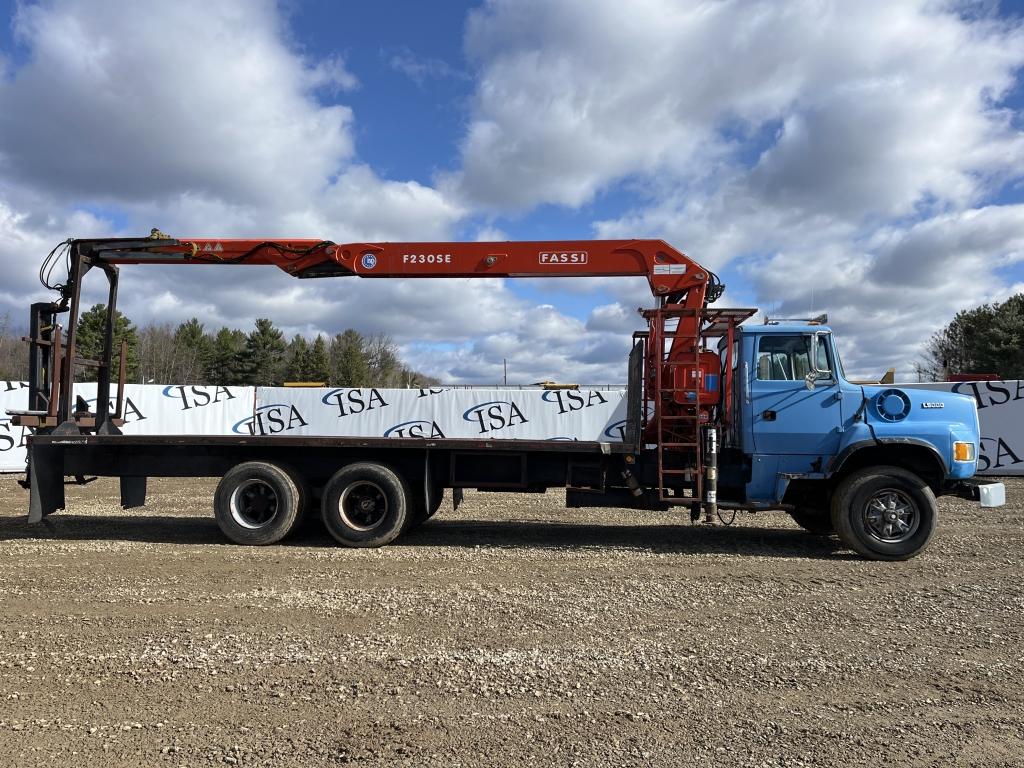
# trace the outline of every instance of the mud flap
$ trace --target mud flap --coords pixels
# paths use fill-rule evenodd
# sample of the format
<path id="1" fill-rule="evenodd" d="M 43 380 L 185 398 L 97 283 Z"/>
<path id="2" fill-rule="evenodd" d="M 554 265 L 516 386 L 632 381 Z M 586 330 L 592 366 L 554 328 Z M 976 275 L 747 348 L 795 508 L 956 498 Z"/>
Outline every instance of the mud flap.
<path id="1" fill-rule="evenodd" d="M 28 518 L 28 523 L 38 523 L 45 516 L 65 507 L 63 453 L 61 449 L 48 446 L 30 445 L 30 500 Z"/>
<path id="2" fill-rule="evenodd" d="M 430 452 L 425 450 L 424 457 L 424 485 L 423 489 L 425 509 L 429 512 L 435 508 L 434 500 L 438 491 L 433 480 L 430 464 Z"/>
<path id="3" fill-rule="evenodd" d="M 122 476 L 120 479 L 120 491 L 121 505 L 123 509 L 135 508 L 144 506 L 147 492 L 147 479 L 145 476 L 139 477 L 126 477 Z"/>

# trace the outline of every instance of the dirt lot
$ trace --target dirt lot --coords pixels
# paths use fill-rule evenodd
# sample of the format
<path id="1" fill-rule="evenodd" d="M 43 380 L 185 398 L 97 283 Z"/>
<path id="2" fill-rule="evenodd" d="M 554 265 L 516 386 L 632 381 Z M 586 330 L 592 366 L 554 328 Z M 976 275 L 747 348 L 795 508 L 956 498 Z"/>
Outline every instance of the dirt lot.
<path id="1" fill-rule="evenodd" d="M 732 529 L 692 527 L 667 514 L 559 509 L 559 497 L 470 494 L 457 514 L 447 509 L 401 544 L 370 552 L 340 549 L 314 524 L 289 544 L 254 550 L 226 544 L 209 514 L 212 482 L 155 481 L 147 511 L 120 511 L 112 482 L 69 490 L 69 509 L 32 528 L 21 522 L 26 498 L 9 477 L 0 484 L 0 764 L 5 765 L 460 765 L 702 765 L 1024 765 L 1024 585 L 1024 483 L 1012 483 L 1006 510 L 982 513 L 957 500 L 943 500 L 939 534 L 928 553 L 908 563 L 886 564 L 856 560 L 833 540 L 810 537 L 780 515 L 743 516 Z"/>

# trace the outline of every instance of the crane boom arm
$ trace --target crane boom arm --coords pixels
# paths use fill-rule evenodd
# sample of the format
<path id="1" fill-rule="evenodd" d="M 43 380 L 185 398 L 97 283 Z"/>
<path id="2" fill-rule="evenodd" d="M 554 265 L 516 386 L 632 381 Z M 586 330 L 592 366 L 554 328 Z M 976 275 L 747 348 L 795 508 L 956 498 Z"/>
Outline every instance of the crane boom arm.
<path id="1" fill-rule="evenodd" d="M 658 306 L 641 311 L 649 330 L 635 333 L 629 361 L 629 440 L 636 450 L 653 442 L 658 445 L 658 488 L 666 488 L 665 474 L 681 475 L 691 471 L 674 459 L 666 465 L 664 451 L 690 450 L 694 466 L 700 466 L 702 424 L 712 417 L 711 409 L 723 400 L 721 423 L 727 423 L 731 409 L 731 353 L 734 328 L 753 312 L 744 310 L 709 311 L 706 306 L 720 297 L 723 288 L 716 275 L 665 242 L 657 239 L 500 242 L 337 243 L 310 239 L 174 239 L 155 230 L 146 238 L 69 239 L 50 252 L 39 271 L 43 286 L 59 292 L 59 301 L 33 303 L 30 323 L 29 410 L 17 416 L 19 425 L 78 434 L 84 429 L 115 435 L 123 422 L 127 345 L 122 339 L 116 380 L 113 371 L 119 264 L 175 264 L 273 265 L 298 278 L 353 276 L 368 278 L 460 278 L 642 276 L 647 279 Z M 109 288 L 100 358 L 88 361 L 78 355 L 78 327 L 84 275 L 95 267 L 105 274 Z M 76 369 L 84 365 L 97 368 L 96 413 L 74 395 Z M 725 333 L 725 361 L 707 350 L 707 338 Z M 68 271 L 64 283 L 53 282 L 53 272 L 66 256 Z M 723 394 L 714 388 L 721 362 L 725 370 Z M 117 380 L 116 407 L 111 400 L 111 384 Z M 701 498 L 700 481 L 689 498 Z M 67 312 L 66 330 L 56 319 Z M 680 498 L 661 491 L 661 500 Z"/>
<path id="2" fill-rule="evenodd" d="M 194 238 L 173 239 L 158 235 L 150 238 L 75 241 L 82 255 L 110 264 L 234 264 L 273 265 L 299 278 L 354 276 L 370 278 L 403 277 L 537 277 L 646 276 L 654 296 L 671 297 L 695 293 L 686 304 L 701 306 L 705 298 L 704 289 L 712 279 L 703 267 L 662 240 L 613 240 L 482 242 L 335 243 L 322 240 L 265 240 Z"/>

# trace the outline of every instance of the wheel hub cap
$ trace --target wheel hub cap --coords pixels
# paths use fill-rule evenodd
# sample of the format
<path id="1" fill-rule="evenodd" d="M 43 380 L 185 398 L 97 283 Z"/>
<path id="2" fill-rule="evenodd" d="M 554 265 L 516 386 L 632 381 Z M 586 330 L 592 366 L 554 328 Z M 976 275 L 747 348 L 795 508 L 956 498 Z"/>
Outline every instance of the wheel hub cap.
<path id="1" fill-rule="evenodd" d="M 343 492 L 339 501 L 339 514 L 343 521 L 352 528 L 361 531 L 370 531 L 380 526 L 384 521 L 388 512 L 388 503 L 385 495 L 381 488 L 374 483 L 367 481 L 358 481 L 348 486 Z"/>
<path id="2" fill-rule="evenodd" d="M 232 494 L 230 501 L 231 516 L 238 525 L 250 529 L 258 529 L 269 525 L 277 516 L 280 504 L 277 494 L 273 487 L 262 480 L 256 479 L 250 479 L 239 484 Z"/>
<path id="3" fill-rule="evenodd" d="M 867 501 L 864 511 L 864 519 L 866 530 L 873 537 L 886 543 L 897 543 L 907 540 L 916 533 L 920 525 L 921 515 L 915 502 L 904 492 L 896 489 L 884 489 L 877 492 Z"/>

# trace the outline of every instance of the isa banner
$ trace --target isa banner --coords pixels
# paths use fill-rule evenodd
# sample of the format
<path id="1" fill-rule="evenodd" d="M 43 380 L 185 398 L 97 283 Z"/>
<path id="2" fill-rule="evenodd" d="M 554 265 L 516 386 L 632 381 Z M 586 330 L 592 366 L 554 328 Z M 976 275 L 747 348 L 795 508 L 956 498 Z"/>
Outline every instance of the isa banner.
<path id="1" fill-rule="evenodd" d="M 370 388 L 268 388 L 130 384 L 125 387 L 124 434 L 220 435 L 279 435 L 505 439 L 622 441 L 625 422 L 625 390 L 533 390 L 432 388 L 415 390 Z M 5 410 L 27 408 L 27 384 L 6 381 L 0 389 L 0 472 L 22 472 L 25 467 L 25 439 L 27 430 L 12 426 Z M 75 384 L 74 394 L 95 407 L 96 384 Z M 113 409 L 117 391 L 110 400 Z"/>
<path id="2" fill-rule="evenodd" d="M 232 426 L 252 416 L 255 400 L 255 387 L 230 387 L 128 384 L 125 388 L 123 411 L 125 423 L 121 430 L 126 434 L 143 434 L 208 435 L 231 434 Z M 26 460 L 25 439 L 29 430 L 13 426 L 7 409 L 27 409 L 27 384 L 19 382 L 0 382 L 0 472 L 23 472 Z M 77 383 L 74 388 L 74 396 L 83 398 L 92 410 L 95 406 L 96 383 Z M 115 386 L 109 406 L 115 408 L 116 392 Z"/>
<path id="3" fill-rule="evenodd" d="M 27 409 L 28 384 L 23 382 L 0 381 L 0 472 L 24 472 L 26 458 L 25 439 L 29 433 L 27 429 L 14 426 L 11 422 L 11 417 L 7 415 L 7 409 Z"/>
<path id="4" fill-rule="evenodd" d="M 971 396 L 976 402 L 982 434 L 978 466 L 978 475 L 1024 475 L 1024 380 L 1006 381 L 952 382 L 895 385 L 901 386 L 954 392 Z"/>
<path id="5" fill-rule="evenodd" d="M 251 421 L 234 429 L 241 434 L 288 434 L 318 436 L 400 437 L 621 441 L 625 416 L 625 390 L 556 390 L 460 389 L 448 388 L 412 389 L 342 388 L 326 389 L 260 388 Z"/>
<path id="6" fill-rule="evenodd" d="M 626 407 L 624 390 L 525 390 L 491 389 L 267 388 L 129 384 L 125 390 L 125 434 L 226 435 L 280 435 L 394 437 L 622 441 Z M 953 391 L 973 397 L 977 405 L 982 435 L 978 474 L 997 475 L 1024 475 L 1024 380 L 956 383 L 900 384 L 896 386 Z M 20 382 L 0 382 L 0 472 L 24 472 L 26 430 L 13 426 L 5 410 L 27 408 L 27 384 Z M 96 384 L 76 384 L 75 392 L 92 406 L 95 402 Z"/>

